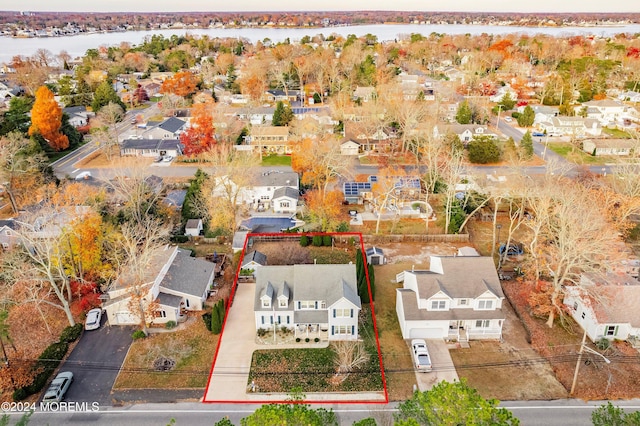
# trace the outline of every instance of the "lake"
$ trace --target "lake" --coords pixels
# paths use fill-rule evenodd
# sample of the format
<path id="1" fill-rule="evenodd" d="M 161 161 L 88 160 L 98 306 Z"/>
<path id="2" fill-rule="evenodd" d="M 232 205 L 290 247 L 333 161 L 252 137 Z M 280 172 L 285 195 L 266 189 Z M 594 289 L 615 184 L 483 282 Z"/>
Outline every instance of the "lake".
<path id="1" fill-rule="evenodd" d="M 281 42 L 288 38 L 293 41 L 301 39 L 305 35 L 313 36 L 319 34 L 327 36 L 331 34 L 346 36 L 354 33 L 357 37 L 372 33 L 381 41 L 395 40 L 401 35 L 419 33 L 427 36 L 432 33 L 463 34 L 479 35 L 484 33 L 495 34 L 521 33 L 530 35 L 545 34 L 556 36 L 581 35 L 609 36 L 621 33 L 640 33 L 640 24 L 634 24 L 617 26 L 569 27 L 532 27 L 493 25 L 464 25 L 378 24 L 374 25 L 328 27 L 322 28 L 235 28 L 179 29 L 168 29 L 148 31 L 137 31 L 85 34 L 73 36 L 41 38 L 20 38 L 0 37 L 0 63 L 10 62 L 14 55 L 32 56 L 38 49 L 46 49 L 56 55 L 65 50 L 73 57 L 82 56 L 89 49 L 98 47 L 102 45 L 111 46 L 126 42 L 135 45 L 142 43 L 146 37 L 150 37 L 155 34 L 161 34 L 165 37 L 184 34 L 205 35 L 212 37 L 242 37 L 254 43 L 268 38 L 274 42 Z"/>

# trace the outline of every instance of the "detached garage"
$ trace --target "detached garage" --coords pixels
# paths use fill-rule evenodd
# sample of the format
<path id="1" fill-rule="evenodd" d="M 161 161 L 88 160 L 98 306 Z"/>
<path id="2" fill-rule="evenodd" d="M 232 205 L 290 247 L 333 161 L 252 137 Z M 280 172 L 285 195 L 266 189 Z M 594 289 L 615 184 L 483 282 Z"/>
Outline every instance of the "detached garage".
<path id="1" fill-rule="evenodd" d="M 377 247 L 372 247 L 365 250 L 366 255 L 367 263 L 373 265 L 381 265 L 385 263 L 385 260 L 383 250 Z"/>

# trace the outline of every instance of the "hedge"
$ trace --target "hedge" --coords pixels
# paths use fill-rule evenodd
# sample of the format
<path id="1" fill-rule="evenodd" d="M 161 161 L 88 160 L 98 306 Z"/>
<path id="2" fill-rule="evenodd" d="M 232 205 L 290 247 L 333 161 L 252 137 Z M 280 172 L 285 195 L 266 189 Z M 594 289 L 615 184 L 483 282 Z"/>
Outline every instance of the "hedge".
<path id="1" fill-rule="evenodd" d="M 76 341 L 80 336 L 83 330 L 83 323 L 78 323 L 73 326 L 69 326 L 64 329 L 61 334 L 59 341 L 69 343 Z"/>
<path id="2" fill-rule="evenodd" d="M 25 398 L 42 390 L 50 377 L 66 354 L 69 346 L 67 342 L 60 341 L 52 344 L 45 349 L 39 357 L 34 367 L 34 370 L 41 370 L 35 377 L 33 381 L 30 385 L 17 389 L 13 393 L 13 399 L 17 401 Z"/>

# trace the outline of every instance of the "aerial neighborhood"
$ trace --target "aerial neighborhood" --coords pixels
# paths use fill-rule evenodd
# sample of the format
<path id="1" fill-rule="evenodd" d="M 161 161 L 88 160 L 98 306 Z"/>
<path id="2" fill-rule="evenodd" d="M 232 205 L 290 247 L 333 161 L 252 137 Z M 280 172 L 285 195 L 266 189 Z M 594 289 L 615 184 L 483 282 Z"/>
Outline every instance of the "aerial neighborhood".
<path id="1" fill-rule="evenodd" d="M 3 401 L 100 401 L 101 405 L 136 403 L 137 390 L 206 403 L 281 404 L 296 398 L 303 402 L 354 404 L 400 404 L 394 419 L 400 423 L 412 417 L 408 403 L 430 392 L 476 392 L 488 400 L 631 399 L 640 397 L 640 43 L 637 35 L 606 36 L 526 34 L 405 34 L 389 41 L 371 34 L 342 36 L 314 27 L 315 35 L 284 41 L 210 37 L 206 35 L 148 36 L 141 44 L 99 45 L 78 57 L 42 49 L 32 56 L 16 55 L 0 72 L 0 341 L 3 349 L 0 376 Z M 304 424 L 339 424 L 330 410 L 324 420 Z M 59 34 L 81 31 L 71 22 Z M 497 416 L 511 416 L 494 405 Z"/>

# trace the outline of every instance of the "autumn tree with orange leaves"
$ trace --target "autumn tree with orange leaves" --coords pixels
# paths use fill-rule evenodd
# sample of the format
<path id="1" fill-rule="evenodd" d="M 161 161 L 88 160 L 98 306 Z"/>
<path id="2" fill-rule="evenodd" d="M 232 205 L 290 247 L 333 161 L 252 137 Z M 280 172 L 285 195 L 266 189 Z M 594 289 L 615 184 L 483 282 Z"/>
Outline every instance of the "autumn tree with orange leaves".
<path id="1" fill-rule="evenodd" d="M 185 98 L 192 95 L 196 92 L 197 81 L 194 75 L 190 72 L 182 71 L 167 79 L 162 83 L 160 92 L 164 94 L 173 94 Z"/>
<path id="2" fill-rule="evenodd" d="M 28 132 L 30 136 L 38 135 L 42 136 L 52 149 L 59 151 L 66 149 L 69 145 L 68 137 L 60 132 L 62 121 L 62 110 L 55 100 L 52 92 L 45 86 L 41 86 L 36 92 L 35 101 L 31 113 L 31 119 L 32 123 Z"/>
<path id="3" fill-rule="evenodd" d="M 192 112 L 192 117 L 190 127 L 184 132 L 180 136 L 181 143 L 184 144 L 184 154 L 188 156 L 193 156 L 209 150 L 216 144 L 215 131 L 213 124 L 213 110 L 214 106 L 213 102 L 207 102 L 194 105 Z"/>
<path id="4" fill-rule="evenodd" d="M 334 190 L 323 193 L 323 191 L 315 189 L 310 191 L 305 194 L 306 207 L 311 218 L 312 222 L 319 224 L 323 232 L 328 232 L 335 231 L 339 224 L 342 213 L 341 206 L 344 199 L 342 192 L 338 190 Z"/>

